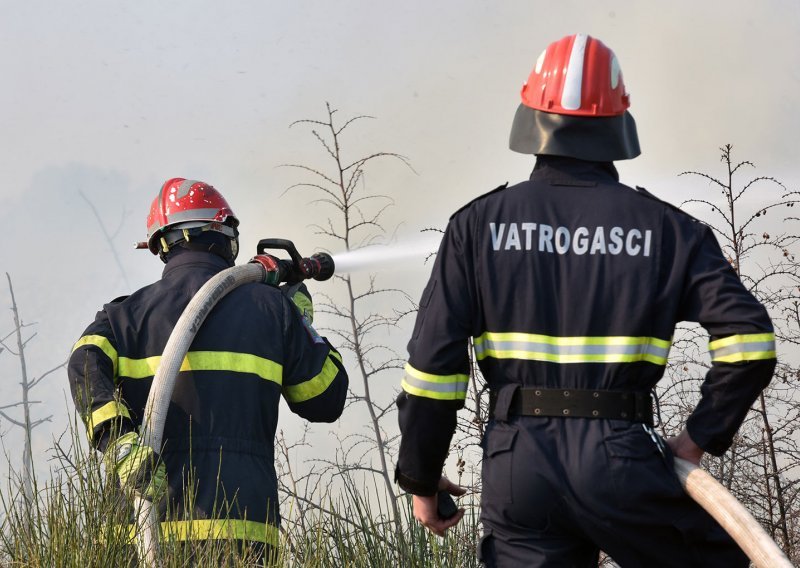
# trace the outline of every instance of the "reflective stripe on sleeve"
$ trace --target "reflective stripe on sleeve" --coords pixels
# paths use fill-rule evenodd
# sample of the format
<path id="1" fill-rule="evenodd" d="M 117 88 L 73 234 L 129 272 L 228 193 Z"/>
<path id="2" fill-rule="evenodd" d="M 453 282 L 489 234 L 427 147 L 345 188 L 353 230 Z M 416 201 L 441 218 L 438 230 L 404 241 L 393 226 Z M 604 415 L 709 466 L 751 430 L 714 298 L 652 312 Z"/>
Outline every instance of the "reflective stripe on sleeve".
<path id="1" fill-rule="evenodd" d="M 287 385 L 283 387 L 283 392 L 284 396 L 288 402 L 295 403 L 303 402 L 311 399 L 323 393 L 333 381 L 339 372 L 339 367 L 334 363 L 333 359 L 338 360 L 341 364 L 341 356 L 334 351 L 331 351 L 326 359 L 322 369 L 319 374 L 314 377 L 296 385 Z"/>
<path id="2" fill-rule="evenodd" d="M 90 442 L 93 437 L 94 428 L 106 421 L 118 417 L 122 417 L 131 418 L 130 414 L 126 406 L 116 401 L 112 401 L 107 403 L 91 413 L 86 420 L 86 425 Z"/>
<path id="3" fill-rule="evenodd" d="M 417 396 L 440 400 L 465 400 L 468 381 L 468 374 L 440 375 L 425 373 L 414 368 L 410 364 L 406 364 L 404 376 L 401 383 L 403 390 L 408 393 Z"/>
<path id="4" fill-rule="evenodd" d="M 273 361 L 252 354 L 231 352 L 203 351 L 188 352 L 180 367 L 180 371 L 226 371 L 255 374 L 263 379 L 274 382 L 280 385 L 282 381 L 282 365 Z M 143 379 L 153 377 L 161 361 L 161 355 L 140 359 L 120 357 L 119 362 L 119 376 L 134 379 Z"/>
<path id="5" fill-rule="evenodd" d="M 774 333 L 762 333 L 758 334 L 737 334 L 709 342 L 709 350 L 713 362 L 720 362 L 731 363 L 776 358 L 775 338 Z"/>
<path id="6" fill-rule="evenodd" d="M 85 346 L 93 346 L 97 347 L 111 360 L 115 377 L 117 376 L 118 368 L 118 355 L 116 350 L 107 338 L 99 335 L 87 335 L 80 338 L 74 345 L 72 350 L 73 352 L 79 348 Z"/>
<path id="7" fill-rule="evenodd" d="M 292 301 L 299 310 L 305 321 L 309 324 L 313 324 L 314 314 L 314 310 L 312 301 L 308 296 L 298 290 L 292 297 Z"/>
<path id="8" fill-rule="evenodd" d="M 140 379 L 153 377 L 161 361 L 161 356 L 153 356 L 148 358 L 136 359 L 124 357 L 120 357 L 120 376 L 125 378 Z M 185 358 L 183 363 L 186 364 Z"/>
<path id="9" fill-rule="evenodd" d="M 486 332 L 474 339 L 474 349 L 478 361 L 490 357 L 498 359 L 518 359 L 562 363 L 614 363 L 647 362 L 659 365 L 666 365 L 672 341 L 651 337 L 610 336 L 606 337 L 560 337 L 512 332 L 506 333 Z"/>

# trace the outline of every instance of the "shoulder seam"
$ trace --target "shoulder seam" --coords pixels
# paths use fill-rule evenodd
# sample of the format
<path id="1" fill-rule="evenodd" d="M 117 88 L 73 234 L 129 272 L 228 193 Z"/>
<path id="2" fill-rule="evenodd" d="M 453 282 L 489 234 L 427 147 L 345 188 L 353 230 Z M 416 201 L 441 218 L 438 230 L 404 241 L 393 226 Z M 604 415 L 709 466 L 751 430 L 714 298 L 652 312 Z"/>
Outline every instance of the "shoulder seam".
<path id="1" fill-rule="evenodd" d="M 449 218 L 450 221 L 458 214 L 462 211 L 469 207 L 474 203 L 495 193 L 505 189 L 508 187 L 508 181 L 503 184 L 498 186 L 492 190 L 481 195 L 471 200 L 455 211 Z"/>
<path id="2" fill-rule="evenodd" d="M 630 189 L 643 197 L 650 199 L 682 215 L 687 217 L 693 221 L 705 225 L 706 223 L 680 208 L 679 206 L 664 200 L 656 196 L 641 186 L 636 185 L 634 189 L 622 183 L 622 185 Z"/>

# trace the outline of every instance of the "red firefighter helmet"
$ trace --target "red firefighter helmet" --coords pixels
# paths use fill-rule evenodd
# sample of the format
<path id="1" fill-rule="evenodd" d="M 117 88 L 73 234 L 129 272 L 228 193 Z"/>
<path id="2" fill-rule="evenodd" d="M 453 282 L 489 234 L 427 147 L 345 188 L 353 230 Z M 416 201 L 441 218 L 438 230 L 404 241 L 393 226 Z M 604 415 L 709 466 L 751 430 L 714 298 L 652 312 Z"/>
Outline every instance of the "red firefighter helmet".
<path id="1" fill-rule="evenodd" d="M 203 226 L 207 225 L 209 230 L 216 230 L 233 238 L 237 237 L 235 229 L 239 222 L 226 200 L 214 187 L 204 182 L 179 178 L 173 178 L 166 181 L 152 203 L 147 220 L 148 249 L 154 254 L 162 252 L 162 237 L 172 229 Z"/>
<path id="2" fill-rule="evenodd" d="M 640 152 L 634 119 L 627 111 L 630 105 L 630 99 L 625 87 L 619 62 L 614 52 L 599 40 L 585 34 L 573 34 L 552 43 L 542 52 L 521 92 L 521 102 L 514 120 L 510 142 L 511 149 L 522 153 L 559 155 L 598 161 L 609 161 L 636 157 Z"/>
<path id="3" fill-rule="evenodd" d="M 522 103 L 531 108 L 552 113 L 576 116 L 620 116 L 631 105 L 625 88 L 619 63 L 614 52 L 600 41 L 585 34 L 577 34 L 565 37 L 549 45 L 539 57 L 533 70 L 521 91 Z"/>

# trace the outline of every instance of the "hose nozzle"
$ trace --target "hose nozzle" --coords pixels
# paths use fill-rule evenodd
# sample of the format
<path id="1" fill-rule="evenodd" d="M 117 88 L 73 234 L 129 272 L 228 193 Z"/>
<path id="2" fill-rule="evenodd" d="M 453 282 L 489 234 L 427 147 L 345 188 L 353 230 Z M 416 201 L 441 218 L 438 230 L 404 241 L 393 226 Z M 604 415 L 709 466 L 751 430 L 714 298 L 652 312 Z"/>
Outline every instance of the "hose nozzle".
<path id="1" fill-rule="evenodd" d="M 265 252 L 269 249 L 277 249 L 287 251 L 292 260 L 279 259 L 271 257 L 277 264 L 281 283 L 295 284 L 307 279 L 314 279 L 320 281 L 328 280 L 334 274 L 335 266 L 333 258 L 329 254 L 322 252 L 316 253 L 307 258 L 301 257 L 293 243 L 285 239 L 261 239 L 257 247 L 257 254 L 271 256 Z M 262 260 L 257 260 L 263 264 Z"/>
<path id="2" fill-rule="evenodd" d="M 301 259 L 300 265 L 300 269 L 304 276 L 304 279 L 312 278 L 318 281 L 324 281 L 329 279 L 334 274 L 335 268 L 335 264 L 331 255 L 323 252 L 313 254 L 311 257 Z"/>

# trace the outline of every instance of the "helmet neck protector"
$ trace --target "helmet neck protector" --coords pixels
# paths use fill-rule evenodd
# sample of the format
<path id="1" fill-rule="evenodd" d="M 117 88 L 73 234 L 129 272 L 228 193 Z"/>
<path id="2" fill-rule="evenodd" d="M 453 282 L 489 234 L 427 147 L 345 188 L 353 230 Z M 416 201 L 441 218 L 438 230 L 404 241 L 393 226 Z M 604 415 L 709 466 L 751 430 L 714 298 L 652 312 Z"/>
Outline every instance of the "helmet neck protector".
<path id="1" fill-rule="evenodd" d="M 634 158 L 641 153 L 634 118 L 628 111 L 618 116 L 594 117 L 585 117 L 555 114 L 537 110 L 520 104 L 513 120 L 509 143 L 510 150 L 525 154 L 544 154 L 570 157 L 591 161 L 611 161 Z"/>

